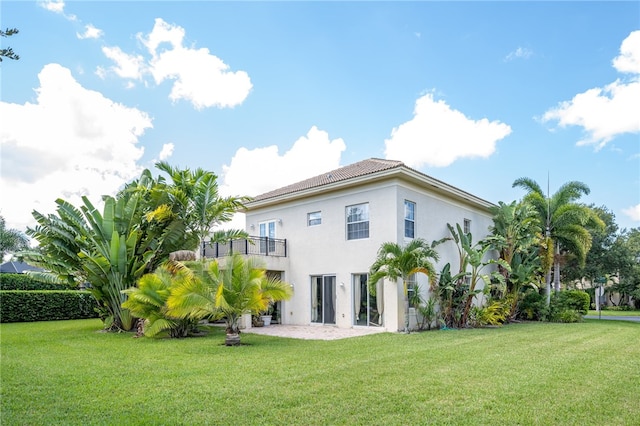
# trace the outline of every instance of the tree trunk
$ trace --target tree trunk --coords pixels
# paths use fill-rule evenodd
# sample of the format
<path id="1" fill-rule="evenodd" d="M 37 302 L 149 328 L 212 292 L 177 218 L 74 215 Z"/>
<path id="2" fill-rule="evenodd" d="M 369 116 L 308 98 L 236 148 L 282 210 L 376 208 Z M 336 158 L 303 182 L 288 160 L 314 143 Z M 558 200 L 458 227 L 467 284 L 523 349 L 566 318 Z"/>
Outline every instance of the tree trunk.
<path id="1" fill-rule="evenodd" d="M 546 302 L 546 306 L 549 307 L 550 305 L 551 285 L 551 267 L 549 267 L 546 274 L 545 281 L 546 285 L 545 288 Z"/>
<path id="2" fill-rule="evenodd" d="M 404 306 L 405 316 L 404 322 L 405 324 L 404 331 L 407 335 L 409 332 L 409 308 L 408 291 L 406 279 L 403 279 L 404 293 Z"/>
<path id="3" fill-rule="evenodd" d="M 240 334 L 234 333 L 227 333 L 225 339 L 225 345 L 228 346 L 236 346 L 240 345 Z"/>
<path id="4" fill-rule="evenodd" d="M 560 251 L 559 244 L 556 244 L 555 250 L 554 263 L 554 288 L 555 292 L 559 292 L 560 290 L 560 257 L 559 259 Z"/>

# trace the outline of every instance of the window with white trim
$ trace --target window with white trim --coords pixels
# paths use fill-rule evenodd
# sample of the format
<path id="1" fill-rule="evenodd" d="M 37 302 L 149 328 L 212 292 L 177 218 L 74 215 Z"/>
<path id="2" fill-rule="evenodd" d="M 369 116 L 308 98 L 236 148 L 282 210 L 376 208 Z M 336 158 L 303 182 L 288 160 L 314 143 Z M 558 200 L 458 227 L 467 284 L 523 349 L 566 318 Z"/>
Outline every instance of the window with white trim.
<path id="1" fill-rule="evenodd" d="M 320 225 L 322 222 L 322 216 L 320 211 L 315 211 L 317 212 L 312 212 L 307 214 L 307 220 L 308 226 L 313 226 Z"/>
<path id="2" fill-rule="evenodd" d="M 471 220 L 465 218 L 463 222 L 463 230 L 465 234 L 467 234 L 471 232 Z"/>
<path id="3" fill-rule="evenodd" d="M 346 230 L 347 240 L 369 238 L 369 203 L 363 203 L 346 207 Z"/>
<path id="4" fill-rule="evenodd" d="M 414 238 L 415 234 L 415 203 L 407 200 L 404 200 L 404 236 L 407 238 Z"/>

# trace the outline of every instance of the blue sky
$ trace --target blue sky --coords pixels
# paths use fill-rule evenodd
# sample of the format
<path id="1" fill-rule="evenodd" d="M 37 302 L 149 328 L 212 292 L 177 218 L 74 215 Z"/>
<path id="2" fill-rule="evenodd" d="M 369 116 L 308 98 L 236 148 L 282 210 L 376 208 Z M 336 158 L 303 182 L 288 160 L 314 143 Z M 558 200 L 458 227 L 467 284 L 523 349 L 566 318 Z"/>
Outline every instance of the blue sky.
<path id="1" fill-rule="evenodd" d="M 0 63 L 1 213 L 11 228 L 24 229 L 34 223 L 30 211 L 52 212 L 57 196 L 78 204 L 82 194 L 97 202 L 101 194 L 110 194 L 161 158 L 179 167 L 201 167 L 217 173 L 223 194 L 254 195 L 370 157 L 391 158 L 495 203 L 520 199 L 524 192 L 511 187 L 515 179 L 528 176 L 553 192 L 563 183 L 575 180 L 588 184 L 592 193 L 581 200 L 612 209 L 621 228 L 640 227 L 640 2 L 159 2 L 1 1 L 2 28 L 18 27 L 20 34 L 0 41 L 20 54 L 20 60 Z"/>

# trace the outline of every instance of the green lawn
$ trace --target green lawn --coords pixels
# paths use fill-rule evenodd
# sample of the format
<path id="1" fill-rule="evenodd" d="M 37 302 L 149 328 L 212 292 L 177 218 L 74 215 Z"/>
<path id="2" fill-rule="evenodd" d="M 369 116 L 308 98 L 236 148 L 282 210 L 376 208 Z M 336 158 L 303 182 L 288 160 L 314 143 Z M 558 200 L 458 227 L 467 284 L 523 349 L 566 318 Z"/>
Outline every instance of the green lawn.
<path id="1" fill-rule="evenodd" d="M 521 323 L 497 329 L 446 330 L 410 334 L 387 333 L 336 341 L 309 341 L 243 334 L 244 347 L 224 347 L 222 331 L 217 329 L 205 337 L 178 340 L 135 338 L 130 334 L 99 333 L 100 322 L 96 320 L 1 324 L 1 425 L 211 425 L 215 424 L 340 425 L 450 424 L 459 425 L 632 425 L 639 420 L 640 323 L 589 320 L 576 324 Z"/>
<path id="2" fill-rule="evenodd" d="M 640 316 L 640 310 L 627 311 L 609 310 L 602 310 L 601 316 Z M 594 310 L 589 310 L 588 315 L 599 315 L 598 311 Z"/>

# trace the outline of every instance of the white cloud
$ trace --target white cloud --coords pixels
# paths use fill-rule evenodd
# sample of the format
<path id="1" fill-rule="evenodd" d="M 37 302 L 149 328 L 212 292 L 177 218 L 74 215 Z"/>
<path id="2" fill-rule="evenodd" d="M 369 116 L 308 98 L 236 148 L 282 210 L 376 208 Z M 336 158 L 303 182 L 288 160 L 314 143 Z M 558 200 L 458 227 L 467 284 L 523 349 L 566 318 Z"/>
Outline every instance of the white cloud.
<path id="1" fill-rule="evenodd" d="M 155 21 L 154 29 L 147 36 L 137 35 L 140 40 L 147 48 L 152 57 L 148 65 L 149 71 L 158 85 L 166 80 L 174 80 L 170 96 L 173 101 L 186 100 L 190 102 L 198 109 L 209 107 L 216 107 L 220 108 L 233 107 L 242 103 L 246 98 L 252 88 L 252 84 L 248 75 L 245 71 L 230 71 L 229 66 L 216 56 L 211 54 L 207 48 L 190 48 L 183 46 L 185 32 L 183 28 L 169 24 L 159 18 Z"/>
<path id="2" fill-rule="evenodd" d="M 145 66 L 145 61 L 143 57 L 139 55 L 135 56 L 126 54 L 118 47 L 108 47 L 104 46 L 102 50 L 106 57 L 114 61 L 116 65 L 109 68 L 117 75 L 122 78 L 138 80 L 141 79 Z M 102 79 L 106 76 L 106 71 L 102 68 L 98 68 L 97 73 Z"/>
<path id="3" fill-rule="evenodd" d="M 163 146 L 159 155 L 159 161 L 163 161 L 172 156 L 175 147 L 173 143 L 165 143 Z"/>
<path id="4" fill-rule="evenodd" d="M 533 51 L 527 48 L 519 47 L 518 48 L 511 52 L 506 56 L 504 60 L 506 61 L 510 61 L 516 59 L 526 59 L 530 58 L 533 54 Z"/>
<path id="5" fill-rule="evenodd" d="M 3 118 L 3 125 L 0 131 L 0 145 L 2 149 L 0 187 L 4 202 L 2 212 L 11 228 L 21 229 L 34 224 L 31 211 L 35 209 L 45 214 L 53 212 L 55 199 L 61 197 L 75 205 L 80 205 L 80 196 L 86 195 L 97 205 L 102 194 L 113 194 L 124 183 L 138 176 L 141 170 L 137 163 L 143 154 L 144 148 L 137 146 L 138 138 L 153 124 L 146 113 L 114 102 L 97 92 L 85 89 L 74 79 L 69 70 L 57 64 L 48 64 L 39 73 L 40 86 L 36 91 L 37 103 L 13 104 L 0 101 L 0 114 Z"/>
<path id="6" fill-rule="evenodd" d="M 640 204 L 633 206 L 622 210 L 623 213 L 634 221 L 640 221 Z"/>
<path id="7" fill-rule="evenodd" d="M 39 1 L 38 4 L 45 9 L 52 12 L 57 13 L 63 14 L 64 10 L 65 4 L 63 0 L 42 0 L 44 1 Z"/>
<path id="8" fill-rule="evenodd" d="M 37 3 L 45 9 L 51 12 L 59 14 L 63 16 L 70 21 L 77 21 L 77 17 L 72 14 L 67 14 L 64 12 L 65 4 L 64 0 L 41 0 Z"/>
<path id="9" fill-rule="evenodd" d="M 391 137 L 385 141 L 386 148 L 385 152 L 386 158 L 402 161 L 409 166 L 418 168 L 425 164 L 434 167 L 445 167 L 462 158 L 487 157 L 494 153 L 497 142 L 510 134 L 511 130 L 509 125 L 496 121 L 490 121 L 485 118 L 478 120 L 474 120 L 467 117 L 461 112 L 453 109 L 442 100 L 435 101 L 432 94 L 426 94 L 416 101 L 413 118 L 392 130 Z"/>
<path id="10" fill-rule="evenodd" d="M 633 74 L 626 80 L 617 80 L 600 88 L 596 87 L 574 96 L 572 100 L 562 102 L 556 107 L 545 112 L 542 118 L 543 122 L 553 121 L 558 123 L 558 127 L 575 126 L 582 127 L 585 134 L 584 138 L 577 142 L 577 145 L 595 145 L 597 151 L 617 136 L 627 133 L 633 134 L 640 132 L 640 72 L 640 31 L 633 31 L 621 44 L 620 55 L 613 60 L 613 65 L 619 72 Z"/>
<path id="11" fill-rule="evenodd" d="M 85 26 L 85 30 L 84 33 L 76 33 L 77 37 L 80 39 L 97 39 L 103 36 L 103 30 L 97 28 L 90 24 L 89 24 Z"/>
<path id="12" fill-rule="evenodd" d="M 248 195 L 253 196 L 315 176 L 327 171 L 339 167 L 341 154 L 347 147 L 341 138 L 331 140 L 327 132 L 313 126 L 306 135 L 299 138 L 288 151 L 281 155 L 276 145 L 250 150 L 243 147 L 237 150 L 229 166 L 223 166 L 223 184 L 219 190 L 226 195 Z"/>
<path id="13" fill-rule="evenodd" d="M 622 42 L 619 56 L 613 59 L 612 64 L 616 70 L 622 73 L 640 74 L 640 30 L 630 32 L 630 35 Z"/>
<path id="14" fill-rule="evenodd" d="M 313 126 L 306 135 L 299 138 L 288 151 L 280 156 L 277 145 L 250 150 L 243 148 L 238 149 L 229 166 L 223 165 L 223 181 L 220 187 L 220 195 L 225 196 L 253 196 L 315 176 L 339 167 L 341 154 L 347 147 L 341 138 L 331 140 L 327 132 Z M 218 229 L 245 229 L 245 215 L 241 213 L 236 213 L 231 222 L 221 224 Z"/>

